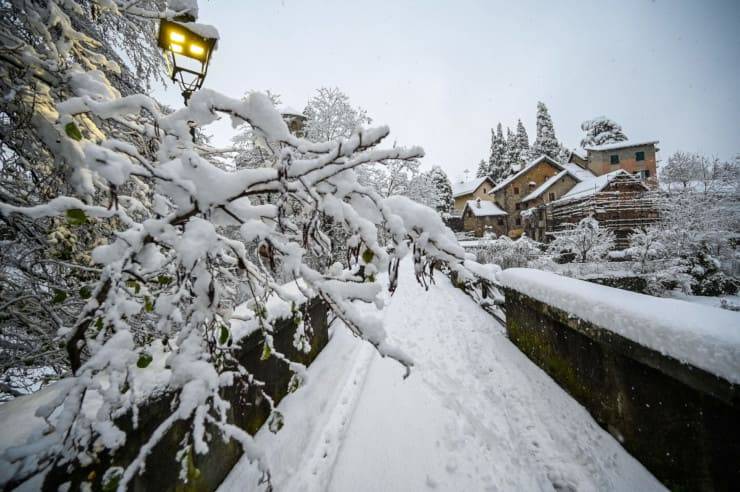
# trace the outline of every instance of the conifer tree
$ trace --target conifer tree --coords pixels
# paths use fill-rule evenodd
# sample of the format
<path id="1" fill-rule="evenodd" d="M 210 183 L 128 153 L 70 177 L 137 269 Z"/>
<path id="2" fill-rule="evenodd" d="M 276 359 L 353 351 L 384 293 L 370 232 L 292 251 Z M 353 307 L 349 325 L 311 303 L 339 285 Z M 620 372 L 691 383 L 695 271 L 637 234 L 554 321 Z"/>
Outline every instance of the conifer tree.
<path id="1" fill-rule="evenodd" d="M 476 177 L 481 178 L 489 175 L 489 171 L 490 171 L 488 163 L 483 159 L 481 159 L 479 163 L 478 168 L 476 173 Z"/>
<path id="2" fill-rule="evenodd" d="M 553 123 L 546 106 L 543 102 L 538 102 L 537 106 L 536 135 L 536 139 L 533 145 L 533 158 L 537 158 L 542 155 L 546 155 L 557 160 L 560 149 L 560 145 L 555 135 Z"/>
<path id="3" fill-rule="evenodd" d="M 624 133 L 621 126 L 614 121 L 604 116 L 600 116 L 590 120 L 584 121 L 581 125 L 581 129 L 586 132 L 586 136 L 582 140 L 580 145 L 583 147 L 602 145 L 610 143 L 615 143 L 628 140 L 627 136 Z"/>
<path id="4" fill-rule="evenodd" d="M 439 198 L 436 208 L 440 213 L 450 213 L 452 209 L 453 203 L 452 188 L 450 180 L 444 170 L 439 166 L 433 166 L 429 173 L 434 188 Z"/>
<path id="5" fill-rule="evenodd" d="M 522 164 L 529 160 L 531 151 L 529 143 L 528 135 L 526 130 L 520 119 L 517 120 L 516 136 L 518 147 L 520 159 Z"/>
<path id="6" fill-rule="evenodd" d="M 521 153 L 516 135 L 512 131 L 511 129 L 507 127 L 506 136 L 506 159 L 507 167 L 510 169 L 518 168 L 521 164 Z"/>
<path id="7" fill-rule="evenodd" d="M 497 123 L 496 131 L 491 130 L 491 152 L 489 160 L 489 175 L 496 182 L 508 176 L 510 169 L 506 160 L 506 142 L 504 138 L 503 131 L 501 123 Z"/>

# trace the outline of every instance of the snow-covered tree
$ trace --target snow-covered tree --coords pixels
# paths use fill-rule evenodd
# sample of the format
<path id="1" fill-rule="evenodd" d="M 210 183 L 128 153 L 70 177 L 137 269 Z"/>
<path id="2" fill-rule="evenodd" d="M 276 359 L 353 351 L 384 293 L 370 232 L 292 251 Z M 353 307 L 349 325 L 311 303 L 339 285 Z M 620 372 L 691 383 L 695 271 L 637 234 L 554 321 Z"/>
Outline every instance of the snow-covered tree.
<path id="1" fill-rule="evenodd" d="M 521 165 L 522 161 L 521 152 L 518 139 L 511 129 L 507 127 L 506 134 L 506 162 L 508 167 L 511 168 Z"/>
<path id="2" fill-rule="evenodd" d="M 571 225 L 563 230 L 559 231 L 553 233 L 553 239 L 548 246 L 548 251 L 553 254 L 558 255 L 566 252 L 575 254 L 578 261 L 583 262 L 600 260 L 613 248 L 615 240 L 613 232 L 607 229 L 600 227 L 598 221 L 591 217 L 586 217 L 580 221 L 577 225 Z"/>
<path id="3" fill-rule="evenodd" d="M 517 121 L 516 134 L 516 138 L 520 160 L 518 163 L 523 164 L 529 161 L 531 152 L 528 135 L 526 130 L 523 124 L 519 118 Z"/>
<path id="4" fill-rule="evenodd" d="M 505 140 L 501 123 L 498 123 L 495 131 L 491 128 L 491 142 L 489 160 L 489 175 L 496 183 L 509 175 L 510 171 L 506 157 L 506 140 Z"/>
<path id="5" fill-rule="evenodd" d="M 543 102 L 537 102 L 536 132 L 536 138 L 532 148 L 532 158 L 539 158 L 542 154 L 557 160 L 558 157 L 560 145 L 556 137 L 553 123 L 546 106 Z"/>
<path id="6" fill-rule="evenodd" d="M 482 177 L 489 176 L 490 172 L 489 166 L 487 162 L 483 159 L 481 159 L 478 166 L 476 174 L 476 177 L 480 178 Z"/>
<path id="7" fill-rule="evenodd" d="M 651 226 L 636 229 L 629 237 L 629 248 L 626 250 L 630 258 L 640 263 L 640 270 L 645 272 L 647 261 L 661 257 L 665 252 L 665 248 L 661 240 L 661 229 L 657 226 Z"/>
<path id="8" fill-rule="evenodd" d="M 429 175 L 434 187 L 434 192 L 438 198 L 438 204 L 435 208 L 441 213 L 450 213 L 452 209 L 454 201 L 452 195 L 452 188 L 451 183 L 447 175 L 440 166 L 433 166 L 429 173 Z"/>
<path id="9" fill-rule="evenodd" d="M 382 354 L 410 367 L 411 361 L 388 342 L 380 319 L 357 306 L 363 303 L 379 306 L 383 287 L 376 274 L 388 270 L 390 291 L 397 287 L 398 263 L 411 252 L 419 282 L 427 286 L 430 262 L 443 262 L 463 278 L 474 279 L 462 249 L 435 211 L 400 196 L 384 197 L 357 182 L 356 168 L 392 161 L 409 162 L 423 156 L 421 148 L 380 148 L 389 131 L 387 127 L 356 129 L 346 136 L 318 142 L 293 136 L 268 96 L 255 92 L 240 100 L 204 88 L 194 93 L 184 108 L 168 112 L 147 95 L 117 89 L 111 82 L 121 75 L 111 62 L 117 57 L 85 34 L 106 28 L 88 20 L 110 14 L 113 28 L 133 16 L 146 30 L 130 29 L 133 38 L 153 31 L 152 20 L 173 15 L 145 2 L 66 3 L 43 5 L 26 2 L 29 35 L 16 39 L 15 53 L 26 65 L 2 64 L 2 84 L 18 93 L 11 119 L 21 126 L 19 115 L 31 115 L 19 130 L 26 140 L 3 140 L 3 147 L 26 169 L 25 184 L 19 174 L 16 186 L 0 192 L 0 217 L 5 227 L 18 232 L 37 221 L 64 226 L 51 231 L 64 257 L 53 261 L 85 273 L 84 289 L 73 292 L 64 279 L 45 277 L 47 284 L 26 292 L 26 299 L 2 296 L 4 307 L 38 296 L 37 309 L 48 312 L 46 304 L 75 296 L 64 317 L 49 313 L 42 328 L 55 331 L 66 352 L 71 372 L 52 400 L 37 412 L 49 425 L 28 444 L 0 457 L 0 487 L 18 483 L 53 466 L 76 466 L 94 461 L 101 452 L 122 448 L 127 436 L 115 419 L 152 399 L 152 380 L 172 391 L 171 412 L 121 472 L 117 486 L 123 491 L 141 469 L 148 453 L 177 421 L 191 421 L 191 431 L 180 444 L 198 454 L 207 453 L 206 425 L 241 443 L 248 457 L 265 466 L 249 434 L 227 421 L 227 404 L 220 391 L 240 381 L 260 391 L 262 386 L 234 356 L 240 339 L 231 322 L 263 336 L 263 357 L 274 357 L 304 378 L 304 367 L 286 359 L 273 345 L 273 322 L 281 313 L 271 311 L 268 298 L 290 306 L 301 299 L 277 279 L 291 277 L 304 297 L 321 299 L 352 333 L 371 344 Z M 191 129 L 202 130 L 221 117 L 248 124 L 266 142 L 273 143 L 271 159 L 257 168 L 218 167 L 210 160 L 213 150 L 193 141 Z M 324 269 L 313 268 L 305 257 L 327 255 L 332 248 L 322 220 L 325 215 L 345 229 L 353 255 L 347 269 L 336 264 Z M 245 286 L 251 293 L 243 313 L 233 314 L 240 300 L 237 286 Z M 2 17 L 2 35 L 13 38 L 18 31 L 12 20 Z M 274 204 L 256 204 L 252 196 L 272 192 Z M 92 397 L 99 409 L 91 414 L 82 410 Z M 40 192 L 38 186 L 54 178 L 59 183 Z M 224 234 L 228 228 L 239 228 L 240 239 Z M 388 249 L 379 242 L 381 231 L 388 240 Z M 22 108 L 34 98 L 38 106 Z M 95 240 L 82 241 L 83 234 L 90 234 Z M 34 238 L 46 247 L 45 236 Z M 20 288 L 33 282 L 19 280 Z"/>
<path id="10" fill-rule="evenodd" d="M 337 88 L 320 87 L 309 101 L 304 111 L 307 118 L 306 127 L 306 138 L 312 141 L 319 142 L 331 140 L 341 137 L 347 137 L 359 128 L 371 124 L 372 120 L 364 109 L 352 106 L 347 95 Z"/>
<path id="11" fill-rule="evenodd" d="M 3 2 L 0 6 L 0 33 L 2 48 L 0 60 L 0 92 L 3 96 L 0 112 L 0 201 L 22 207 L 30 207 L 80 187 L 90 193 L 98 192 L 93 173 L 75 163 L 80 158 L 57 133 L 58 103 L 78 93 L 94 92 L 104 77 L 110 93 L 127 95 L 147 91 L 151 84 L 165 80 L 165 62 L 156 45 L 157 25 L 143 14 L 164 4 L 147 0 L 135 3 L 119 1 L 41 2 Z M 39 385 L 39 375 L 54 378 L 64 374 L 69 367 L 64 348 L 58 343 L 57 330 L 74 324 L 75 314 L 88 301 L 90 281 L 99 271 L 90 264 L 89 250 L 114 229 L 110 225 L 87 222 L 72 227 L 65 218 L 35 218 L 20 216 L 0 217 L 0 298 L 0 332 L 3 338 L 0 353 L 0 401 L 5 395 L 22 393 Z M 133 203 L 143 198 L 144 188 L 132 183 L 115 191 Z M 131 143 L 141 154 L 148 155 L 155 151 L 148 138 L 136 138 Z M 125 128 L 125 123 L 105 121 L 98 124 L 105 129 L 113 127 Z M 175 11 L 163 9 L 151 12 L 157 17 L 174 15 Z M 110 194 L 111 203 L 117 194 Z"/>
<path id="12" fill-rule="evenodd" d="M 616 143 L 628 140 L 627 136 L 624 133 L 621 126 L 614 121 L 604 116 L 601 116 L 585 121 L 581 124 L 581 129 L 587 134 L 581 141 L 581 147 L 586 148 L 586 147 L 602 145 L 612 143 Z"/>

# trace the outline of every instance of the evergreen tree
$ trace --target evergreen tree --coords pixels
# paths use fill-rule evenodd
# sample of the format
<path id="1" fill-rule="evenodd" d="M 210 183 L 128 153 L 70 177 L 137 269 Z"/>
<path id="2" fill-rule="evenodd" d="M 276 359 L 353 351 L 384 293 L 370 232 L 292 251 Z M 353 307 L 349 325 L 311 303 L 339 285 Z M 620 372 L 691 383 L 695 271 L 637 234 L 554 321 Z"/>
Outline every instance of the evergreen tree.
<path id="1" fill-rule="evenodd" d="M 491 130 L 491 153 L 489 159 L 489 175 L 496 183 L 510 174 L 510 168 L 506 160 L 506 142 L 504 138 L 501 122 L 497 126 L 496 131 Z"/>
<path id="2" fill-rule="evenodd" d="M 546 155 L 557 160 L 560 149 L 560 145 L 555 135 L 553 123 L 546 106 L 543 102 L 537 102 L 537 109 L 536 132 L 536 139 L 533 145 L 533 152 L 532 157 L 537 158 L 542 155 Z"/>
<path id="3" fill-rule="evenodd" d="M 489 175 L 489 171 L 490 171 L 488 163 L 483 159 L 481 159 L 479 163 L 476 175 L 476 177 L 480 178 Z"/>
<path id="4" fill-rule="evenodd" d="M 508 169 L 512 169 L 521 165 L 521 154 L 520 149 L 516 135 L 512 131 L 511 129 L 507 127 L 506 136 L 506 161 Z"/>
<path id="5" fill-rule="evenodd" d="M 584 121 L 581 125 L 581 129 L 586 132 L 586 136 L 581 140 L 581 146 L 584 147 L 602 145 L 610 143 L 615 143 L 628 140 L 627 136 L 624 133 L 621 126 L 612 120 L 604 116 L 600 116 L 590 120 Z"/>
<path id="6" fill-rule="evenodd" d="M 525 163 L 529 160 L 531 151 L 529 143 L 528 135 L 525 128 L 520 119 L 517 120 L 516 136 L 521 164 Z"/>
<path id="7" fill-rule="evenodd" d="M 451 183 L 447 175 L 440 166 L 433 166 L 429 173 L 434 189 L 435 189 L 439 199 L 438 203 L 435 208 L 441 213 L 450 213 L 453 206 L 452 188 Z"/>

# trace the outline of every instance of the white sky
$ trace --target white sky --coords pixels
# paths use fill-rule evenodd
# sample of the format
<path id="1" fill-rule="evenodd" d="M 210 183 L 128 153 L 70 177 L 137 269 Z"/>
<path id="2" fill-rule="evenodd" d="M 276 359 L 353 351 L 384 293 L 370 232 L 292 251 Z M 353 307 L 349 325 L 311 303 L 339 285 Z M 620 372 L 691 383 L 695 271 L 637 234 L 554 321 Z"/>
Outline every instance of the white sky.
<path id="1" fill-rule="evenodd" d="M 335 85 L 349 95 L 353 104 L 365 108 L 376 123 L 391 126 L 390 144 L 421 145 L 426 149 L 425 167 L 439 163 L 454 179 L 466 168 L 474 171 L 480 159 L 488 156 L 490 129 L 499 121 L 513 127 L 521 117 L 533 142 L 536 101 L 546 102 L 555 124 L 556 136 L 570 148 L 579 145 L 582 120 L 603 114 L 619 122 L 630 139 L 659 139 L 663 157 L 678 149 L 701 152 L 729 159 L 740 151 L 740 0 L 685 1 L 681 0 L 508 1 L 480 0 L 433 1 L 375 0 L 371 1 L 255 0 L 200 0 L 200 22 L 215 25 L 220 31 L 221 43 L 213 58 L 205 85 L 238 98 L 247 91 L 268 89 L 281 95 L 283 102 L 301 110 L 317 87 Z M 213 127 L 217 144 L 226 144 L 232 133 L 226 124 Z M 183 103 L 172 87 L 163 98 L 175 106 Z"/>

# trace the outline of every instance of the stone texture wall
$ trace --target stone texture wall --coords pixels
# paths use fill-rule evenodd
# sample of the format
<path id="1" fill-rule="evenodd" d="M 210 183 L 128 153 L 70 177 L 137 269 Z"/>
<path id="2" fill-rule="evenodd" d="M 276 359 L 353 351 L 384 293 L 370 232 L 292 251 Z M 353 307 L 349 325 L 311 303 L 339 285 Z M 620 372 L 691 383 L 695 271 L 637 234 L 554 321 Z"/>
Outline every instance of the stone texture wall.
<path id="1" fill-rule="evenodd" d="M 176 458 L 182 442 L 191 432 L 191 420 L 177 422 L 151 452 L 146 461 L 146 470 L 132 481 L 129 490 L 140 491 L 215 491 L 242 455 L 241 446 L 234 440 L 224 441 L 217 429 L 207 426 L 209 452 L 203 455 L 192 452 L 192 463 L 187 483 L 179 479 L 181 464 Z M 101 454 L 96 462 L 84 468 L 68 469 L 65 465 L 52 469 L 46 477 L 43 491 L 57 491 L 62 484 L 69 482 L 70 490 L 81 490 L 88 486 L 93 490 L 106 490 L 102 478 L 106 470 L 115 466 L 124 467 L 134 459 L 142 446 L 162 422 L 170 415 L 174 394 L 165 391 L 146 406 L 139 409 L 139 426 L 133 430 L 130 414 L 123 417 L 117 422 L 127 434 L 126 444 L 114 454 Z M 292 346 L 295 327 L 292 319 L 277 321 L 274 339 L 275 348 L 292 360 L 308 366 L 328 342 L 327 306 L 321 302 L 311 301 L 305 307 L 304 318 L 312 330 L 311 349 L 307 354 Z M 292 372 L 274 356 L 262 361 L 262 336 L 258 331 L 242 340 L 236 357 L 252 375 L 266 383 L 265 392 L 273 398 L 276 404 L 287 394 Z M 256 433 L 269 417 L 269 405 L 244 379 L 223 390 L 222 396 L 230 403 L 229 422 L 252 434 Z"/>
<path id="2" fill-rule="evenodd" d="M 671 490 L 737 490 L 740 477 L 740 397 L 737 387 L 723 379 L 637 344 L 627 339 L 510 289 L 505 289 L 505 306 L 508 336 L 522 351 L 560 384 L 563 388 L 588 409 L 596 421 L 620 441 L 625 448 Z"/>

